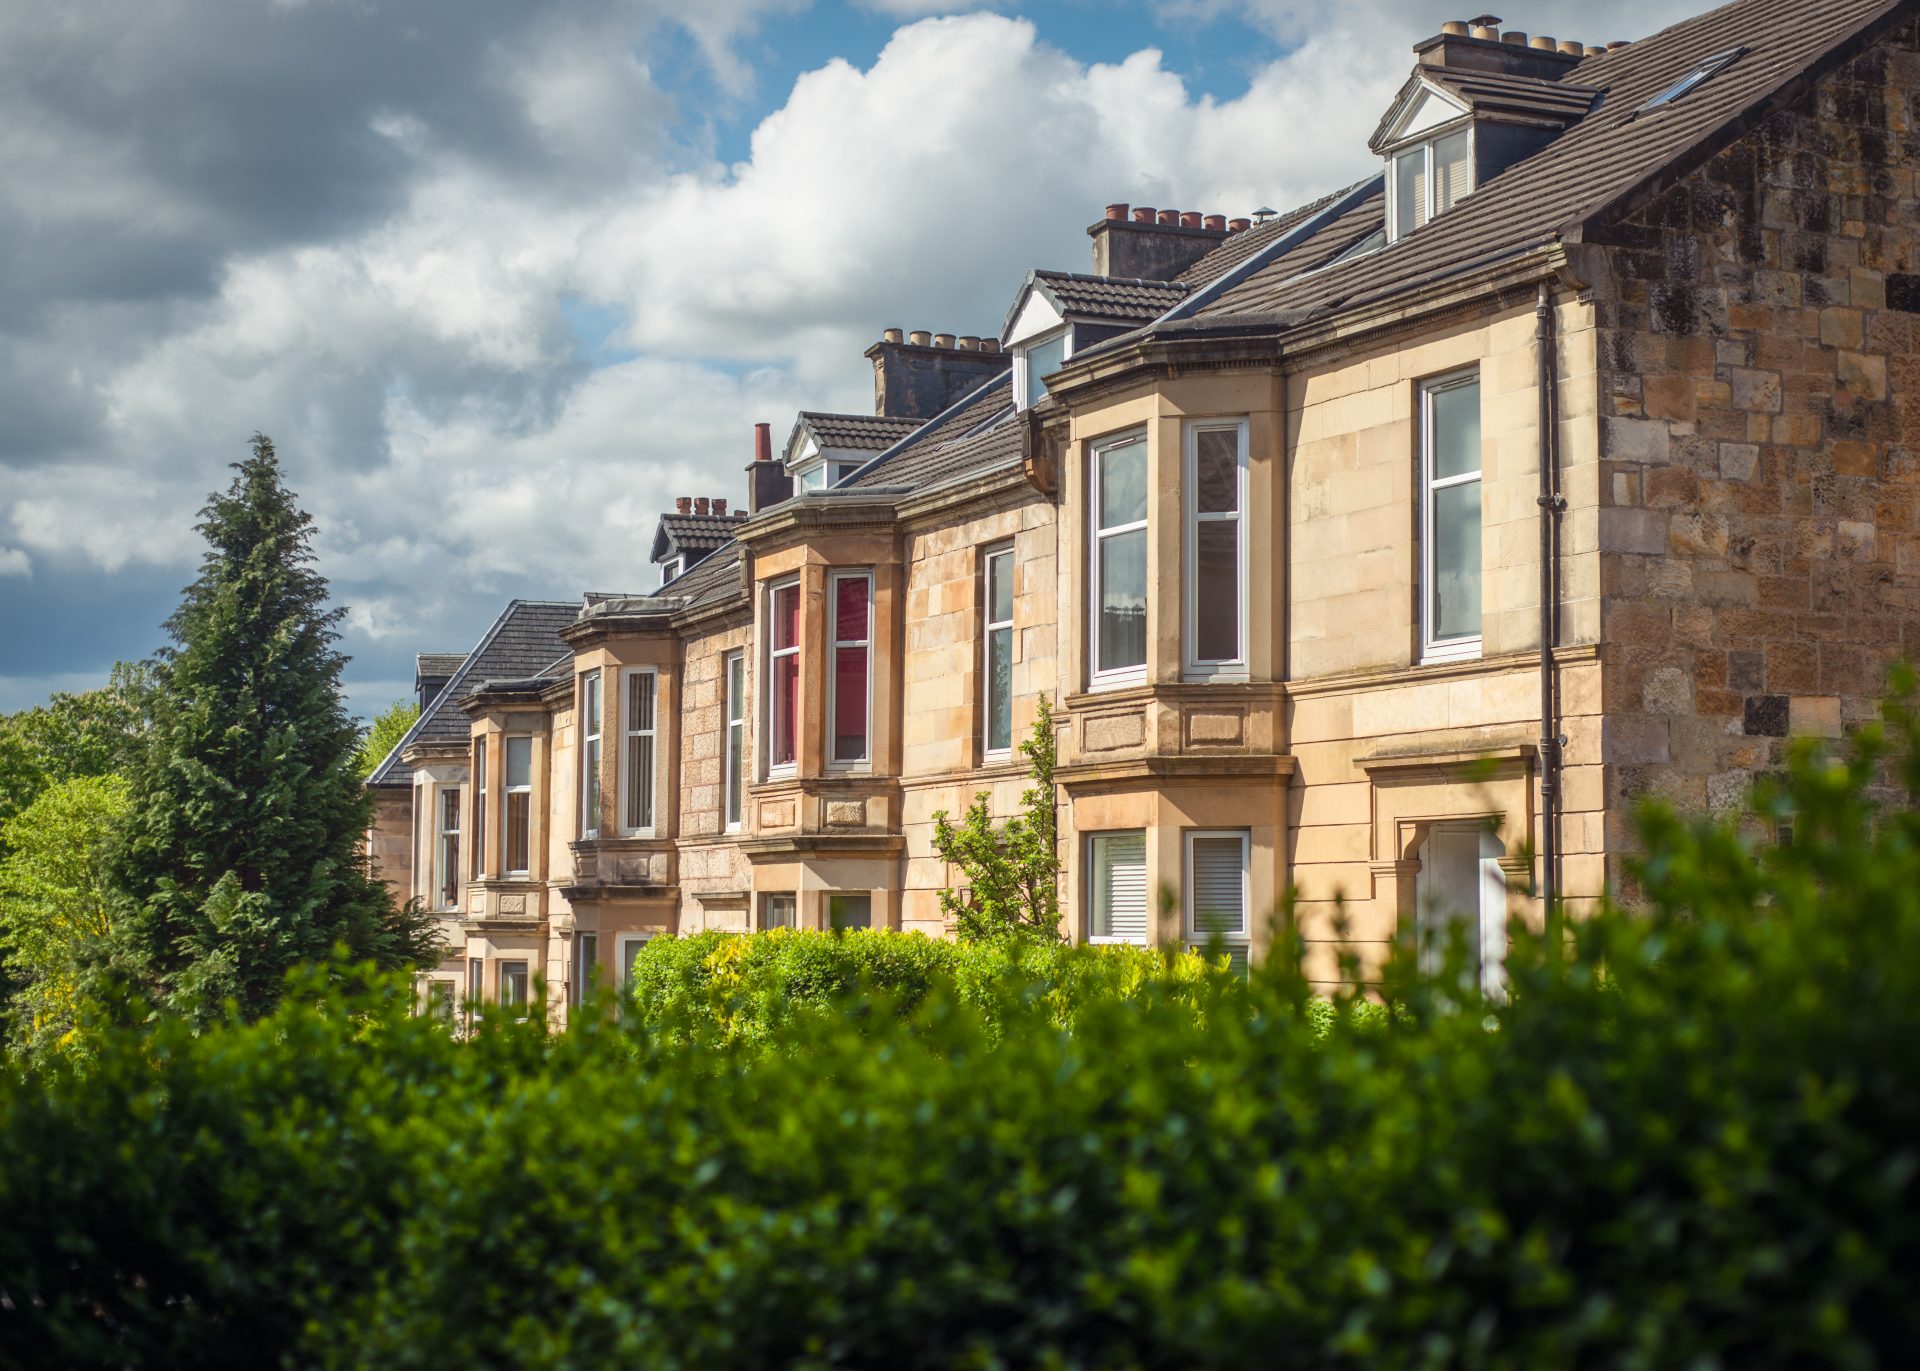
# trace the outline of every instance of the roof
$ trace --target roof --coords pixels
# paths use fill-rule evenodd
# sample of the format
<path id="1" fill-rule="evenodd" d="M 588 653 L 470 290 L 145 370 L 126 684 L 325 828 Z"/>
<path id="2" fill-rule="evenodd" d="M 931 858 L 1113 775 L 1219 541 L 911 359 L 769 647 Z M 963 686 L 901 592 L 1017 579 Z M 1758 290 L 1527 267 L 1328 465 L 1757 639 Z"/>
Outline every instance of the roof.
<path id="1" fill-rule="evenodd" d="M 923 420 L 891 416 L 803 411 L 798 415 L 798 425 L 810 431 L 821 448 L 848 450 L 882 451 L 919 427 Z"/>
<path id="2" fill-rule="evenodd" d="M 1190 287 L 1180 282 L 1108 277 L 1038 269 L 1030 274 L 1029 282 L 1047 296 L 1065 316 L 1142 323 L 1158 316 L 1185 295 Z"/>
<path id="3" fill-rule="evenodd" d="M 1914 0 L 1826 0 L 1812 8 L 1802 0 L 1737 0 L 1728 5 L 1577 65 L 1568 78 L 1607 92 L 1597 109 L 1537 153 L 1479 187 L 1451 211 L 1375 254 L 1303 278 L 1297 261 L 1268 262 L 1195 312 L 1196 319 L 1283 315 L 1293 324 L 1388 298 L 1397 293 L 1585 232 L 1588 227 L 1662 190 L 1814 81 L 1844 55 L 1847 44 L 1913 7 Z M 1718 52 L 1743 44 L 1748 50 L 1739 60 L 1682 98 L 1650 114 L 1635 117 L 1639 106 Z"/>
<path id="4" fill-rule="evenodd" d="M 733 539 L 735 529 L 746 514 L 742 512 L 726 515 L 664 514 L 660 517 L 649 556 L 651 561 L 658 562 L 682 553 L 698 557 L 704 557 Z"/>
<path id="5" fill-rule="evenodd" d="M 1565 81 L 1491 72 L 1422 66 L 1411 75 L 1368 143 L 1376 152 L 1386 145 L 1387 136 L 1400 110 L 1422 85 L 1435 86 L 1477 116 L 1496 120 L 1561 129 L 1585 116 L 1603 92 L 1597 87 Z"/>
<path id="6" fill-rule="evenodd" d="M 517 600 L 511 600 L 471 653 L 461 660 L 448 683 L 369 777 L 367 785 L 378 787 L 410 784 L 410 776 L 400 760 L 405 751 L 417 743 L 464 743 L 470 728 L 457 703 L 472 685 L 489 680 L 528 677 L 546 667 L 559 654 L 569 653 L 557 633 L 575 618 L 579 607 L 573 602 Z"/>
<path id="7" fill-rule="evenodd" d="M 1231 236 L 1179 274 L 1178 281 L 1192 291 L 1210 285 L 1296 228 L 1374 178 L 1370 177 Z"/>
<path id="8" fill-rule="evenodd" d="M 416 680 L 445 678 L 451 676 L 466 659 L 467 653 L 421 653 L 416 656 Z"/>
<path id="9" fill-rule="evenodd" d="M 1004 457 L 1005 435 L 992 442 L 985 440 L 994 430 L 1003 430 L 1017 445 L 1022 431 L 1014 419 L 1010 374 L 1004 371 L 926 425 L 919 433 L 864 466 L 834 489 L 869 489 L 879 487 L 924 487 L 999 463 Z"/>

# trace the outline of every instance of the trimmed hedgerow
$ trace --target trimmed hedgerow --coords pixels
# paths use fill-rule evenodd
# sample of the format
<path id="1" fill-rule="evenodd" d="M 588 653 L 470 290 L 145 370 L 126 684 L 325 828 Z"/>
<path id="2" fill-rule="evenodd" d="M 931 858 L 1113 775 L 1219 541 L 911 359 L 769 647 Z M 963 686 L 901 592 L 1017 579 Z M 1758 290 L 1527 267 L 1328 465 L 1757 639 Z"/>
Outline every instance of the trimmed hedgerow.
<path id="1" fill-rule="evenodd" d="M 1903 704 L 1889 710 L 1896 751 L 1870 731 L 1842 766 L 1805 751 L 1741 825 L 1689 824 L 1655 810 L 1644 823 L 1646 908 L 1512 939 L 1508 1003 L 1482 1004 L 1396 960 L 1382 989 L 1397 1012 L 1360 1027 L 1345 1000 L 1319 1011 L 1287 956 L 1253 978 L 1146 976 L 1126 994 L 1083 994 L 1066 1015 L 1034 1007 L 1033 979 L 1009 975 L 968 991 L 924 949 L 848 941 L 819 954 L 711 943 L 797 964 L 818 954 L 823 982 L 845 987 L 850 959 L 912 965 L 917 997 L 823 994 L 772 1019 L 701 1020 L 718 977 L 678 976 L 649 1015 L 588 1015 L 568 1034 L 494 1021 L 463 1042 L 411 1014 L 400 987 L 344 1003 L 301 985 L 256 1026 L 106 1035 L 88 1075 L 43 1074 L 0 1084 L 0 1354 L 13 1365 L 1053 1366 L 1400 1367 L 1903 1365 L 1920 1337 L 1920 724 Z"/>

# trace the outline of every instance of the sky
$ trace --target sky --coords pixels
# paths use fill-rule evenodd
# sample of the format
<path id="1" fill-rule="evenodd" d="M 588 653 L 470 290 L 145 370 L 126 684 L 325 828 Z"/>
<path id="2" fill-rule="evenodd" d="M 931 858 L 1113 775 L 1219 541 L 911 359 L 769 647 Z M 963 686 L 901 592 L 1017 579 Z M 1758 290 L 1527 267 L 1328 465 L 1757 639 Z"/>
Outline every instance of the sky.
<path id="1" fill-rule="evenodd" d="M 799 409 L 870 410 L 871 372 L 861 353 L 889 326 L 992 335 L 1028 268 L 1088 268 L 1087 228 L 1112 200 L 1239 215 L 1302 203 L 1374 169 L 1365 141 L 1413 64 L 1411 46 L 1466 10 L 1433 0 L 700 0 L 0 0 L 0 712 L 102 683 L 114 661 L 148 656 L 200 559 L 196 514 L 259 430 L 273 437 L 340 605 L 349 703 L 364 716 L 411 692 L 414 653 L 470 649 L 506 600 L 652 588 L 646 555 L 657 514 L 679 494 L 742 498 L 753 423 L 768 420 L 782 439 Z M 1515 0 L 1507 25 L 1592 42 L 1638 38 L 1710 6 L 1696 0 Z"/>

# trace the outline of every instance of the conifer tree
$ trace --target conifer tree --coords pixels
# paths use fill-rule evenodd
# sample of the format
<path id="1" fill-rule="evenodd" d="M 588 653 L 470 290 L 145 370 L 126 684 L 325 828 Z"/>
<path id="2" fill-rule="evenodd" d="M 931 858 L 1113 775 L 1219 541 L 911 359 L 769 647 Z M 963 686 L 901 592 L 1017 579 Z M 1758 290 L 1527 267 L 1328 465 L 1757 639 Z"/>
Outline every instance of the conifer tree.
<path id="1" fill-rule="evenodd" d="M 328 583 L 313 568 L 311 521 L 285 486 L 271 441 L 259 434 L 226 493 L 213 495 L 197 528 L 210 545 L 199 574 L 166 626 L 173 643 L 159 654 L 147 750 L 130 772 L 130 816 L 115 859 L 115 883 L 128 901 L 127 964 L 154 1003 L 203 1022 L 220 1016 L 229 1000 L 248 1021 L 274 1007 L 290 966 L 329 958 L 336 946 L 387 969 L 420 964 L 433 955 L 427 922 L 415 907 L 396 908 L 388 888 L 373 877 L 361 845 L 373 808 L 353 763 L 361 737 L 341 698 L 337 625 L 344 611 L 327 607 Z"/>

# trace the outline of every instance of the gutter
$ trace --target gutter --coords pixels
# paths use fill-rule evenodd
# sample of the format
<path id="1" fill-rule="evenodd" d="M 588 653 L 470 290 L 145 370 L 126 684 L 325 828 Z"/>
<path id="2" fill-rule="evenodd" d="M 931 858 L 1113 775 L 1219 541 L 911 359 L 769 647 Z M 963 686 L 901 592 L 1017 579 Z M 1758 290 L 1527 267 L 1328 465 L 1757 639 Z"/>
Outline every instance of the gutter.
<path id="1" fill-rule="evenodd" d="M 1559 636 L 1560 579 L 1558 562 L 1561 520 L 1568 503 L 1559 490 L 1556 373 L 1557 336 L 1551 284 L 1543 281 L 1539 284 L 1536 311 L 1538 419 L 1540 582 L 1539 652 L 1541 737 L 1539 744 L 1542 825 L 1540 891 L 1551 929 L 1561 888 L 1558 819 L 1562 748 L 1567 740 L 1560 730 L 1557 674 L 1554 655 Z"/>

